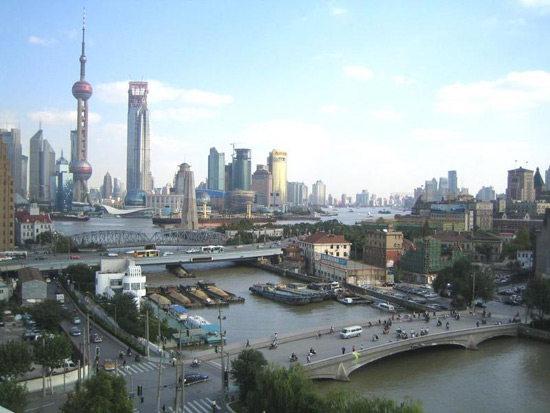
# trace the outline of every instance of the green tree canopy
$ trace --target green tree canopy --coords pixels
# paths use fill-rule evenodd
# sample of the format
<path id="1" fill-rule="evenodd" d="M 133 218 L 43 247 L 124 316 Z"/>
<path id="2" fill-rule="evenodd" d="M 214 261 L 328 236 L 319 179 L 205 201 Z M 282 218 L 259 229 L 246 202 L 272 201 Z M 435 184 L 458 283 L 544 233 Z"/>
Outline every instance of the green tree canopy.
<path id="1" fill-rule="evenodd" d="M 360 413 L 420 413 L 423 411 L 421 402 L 408 399 L 400 403 L 393 400 L 379 397 L 371 398 L 366 398 L 356 393 L 351 393 L 338 389 L 332 389 L 324 398 L 324 411 L 331 412 Z"/>
<path id="2" fill-rule="evenodd" d="M 267 361 L 261 352 L 253 349 L 246 349 L 241 351 L 236 359 L 231 362 L 231 368 L 230 372 L 231 378 L 238 384 L 240 391 L 240 397 L 242 401 L 245 401 L 248 393 L 256 388 L 256 377 L 263 367 L 267 365 Z"/>
<path id="3" fill-rule="evenodd" d="M 28 392 L 25 386 L 21 385 L 14 381 L 4 381 L 0 383 L 0 406 L 7 408 L 16 413 L 23 413 L 28 403 Z"/>
<path id="4" fill-rule="evenodd" d="M 79 264 L 74 264 L 67 267 L 64 272 L 73 284 L 77 284 L 79 289 L 87 291 L 94 291 L 95 283 L 95 270 L 86 264 L 82 263 L 77 263 Z"/>
<path id="5" fill-rule="evenodd" d="M 537 276 L 531 278 L 523 295 L 523 300 L 528 309 L 538 309 L 538 317 L 541 318 L 545 315 L 550 314 L 550 281 Z"/>
<path id="6" fill-rule="evenodd" d="M 34 306 L 28 308 L 27 312 L 31 314 L 34 319 L 40 327 L 52 332 L 59 331 L 59 326 L 62 320 L 68 316 L 67 312 L 63 310 L 58 302 L 50 300 L 47 300 Z"/>
<path id="7" fill-rule="evenodd" d="M 447 268 L 441 271 L 434 281 L 433 286 L 434 290 L 441 294 L 445 290 L 450 288 L 451 295 L 456 304 L 461 305 L 472 303 L 477 298 L 487 301 L 493 298 L 495 289 L 492 276 L 485 272 L 478 266 L 473 264 L 467 260 L 463 259 L 454 263 L 453 267 Z"/>
<path id="8" fill-rule="evenodd" d="M 32 361 L 32 350 L 28 343 L 12 341 L 8 341 L 8 342 L 0 344 L 0 376 L 5 378 L 16 379 L 30 369 Z"/>
<path id="9" fill-rule="evenodd" d="M 114 375 L 100 370 L 99 372 L 83 383 L 83 385 L 77 384 L 74 392 L 69 393 L 67 402 L 59 409 L 63 412 L 68 413 L 80 412 L 78 413 L 131 413 L 133 409 L 132 401 L 128 398 L 125 381 L 123 377 Z"/>

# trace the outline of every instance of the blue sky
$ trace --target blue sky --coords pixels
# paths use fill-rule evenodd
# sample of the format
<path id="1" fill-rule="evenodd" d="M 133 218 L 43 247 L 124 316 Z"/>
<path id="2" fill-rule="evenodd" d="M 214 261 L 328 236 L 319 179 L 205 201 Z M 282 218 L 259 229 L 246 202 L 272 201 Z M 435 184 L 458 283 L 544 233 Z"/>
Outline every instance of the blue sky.
<path id="1" fill-rule="evenodd" d="M 252 150 L 252 165 L 265 164 L 269 150 L 276 148 L 288 151 L 288 180 L 305 182 L 309 186 L 319 178 L 327 184 L 327 193 L 352 195 L 366 188 L 372 193 L 409 192 L 429 179 L 445 176 L 450 169 L 458 170 L 459 184 L 475 194 L 482 185 L 493 185 L 498 193 L 505 190 L 507 170 L 516 166 L 550 168 L 550 0 L 419 1 L 316 1 L 312 0 L 248 1 L 199 0 L 159 1 L 5 1 L 0 2 L 0 42 L 4 54 L 0 74 L 0 127 L 20 127 L 26 153 L 30 137 L 37 131 L 40 118 L 45 135 L 57 152 L 69 153 L 69 133 L 76 125 L 76 102 L 70 93 L 73 82 L 78 81 L 82 6 L 86 5 L 87 35 L 87 79 L 95 89 L 90 102 L 89 161 L 95 170 L 90 185 L 98 186 L 107 171 L 125 181 L 127 94 L 128 80 L 150 81 L 149 101 L 152 142 L 152 171 L 157 188 L 171 182 L 180 162 L 191 163 L 197 183 L 206 178 L 208 149 L 213 146 L 230 156 L 232 143 Z"/>

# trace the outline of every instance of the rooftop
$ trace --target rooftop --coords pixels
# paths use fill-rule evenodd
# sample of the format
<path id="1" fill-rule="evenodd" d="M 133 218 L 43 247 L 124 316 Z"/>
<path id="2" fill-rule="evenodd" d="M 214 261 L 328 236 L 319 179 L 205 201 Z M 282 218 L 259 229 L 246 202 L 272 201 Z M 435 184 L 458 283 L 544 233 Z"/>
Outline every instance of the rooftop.
<path id="1" fill-rule="evenodd" d="M 310 236 L 302 241 L 306 243 L 317 244 L 352 244 L 348 241 L 347 241 L 343 235 L 336 235 L 324 232 L 319 232 Z"/>

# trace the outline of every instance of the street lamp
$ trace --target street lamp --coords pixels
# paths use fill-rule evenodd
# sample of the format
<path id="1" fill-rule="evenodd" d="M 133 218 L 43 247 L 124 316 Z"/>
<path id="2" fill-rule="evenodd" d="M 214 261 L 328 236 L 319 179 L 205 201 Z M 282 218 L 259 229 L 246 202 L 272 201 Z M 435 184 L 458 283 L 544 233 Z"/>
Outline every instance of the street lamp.
<path id="1" fill-rule="evenodd" d="M 472 274 L 473 279 L 472 294 L 472 300 L 471 304 L 472 306 L 472 311 L 475 312 L 475 277 L 476 275 L 475 270 Z"/>
<path id="2" fill-rule="evenodd" d="M 221 369 L 222 391 L 222 399 L 225 403 L 226 397 L 225 399 L 226 391 L 226 378 L 226 374 L 224 362 L 224 338 L 222 326 L 222 322 L 226 317 L 222 315 L 221 308 L 219 308 L 219 313 L 218 317 L 219 321 L 220 334 L 221 342 L 220 340 L 221 352 L 220 356 L 221 358 Z"/>

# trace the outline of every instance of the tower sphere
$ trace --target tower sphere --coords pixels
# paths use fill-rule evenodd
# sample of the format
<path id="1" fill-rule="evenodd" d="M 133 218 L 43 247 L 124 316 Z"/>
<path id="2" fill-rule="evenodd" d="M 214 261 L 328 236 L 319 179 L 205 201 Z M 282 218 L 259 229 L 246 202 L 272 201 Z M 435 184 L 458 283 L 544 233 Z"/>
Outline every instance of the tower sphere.
<path id="1" fill-rule="evenodd" d="M 90 164 L 86 161 L 81 160 L 71 164 L 70 168 L 70 172 L 74 174 L 76 179 L 77 178 L 81 180 L 87 180 L 91 177 L 92 173 L 92 168 Z"/>
<path id="2" fill-rule="evenodd" d="M 78 80 L 80 81 L 75 82 L 72 88 L 72 92 L 73 96 L 77 99 L 88 100 L 92 95 L 92 87 L 87 81 L 83 80 Z"/>

